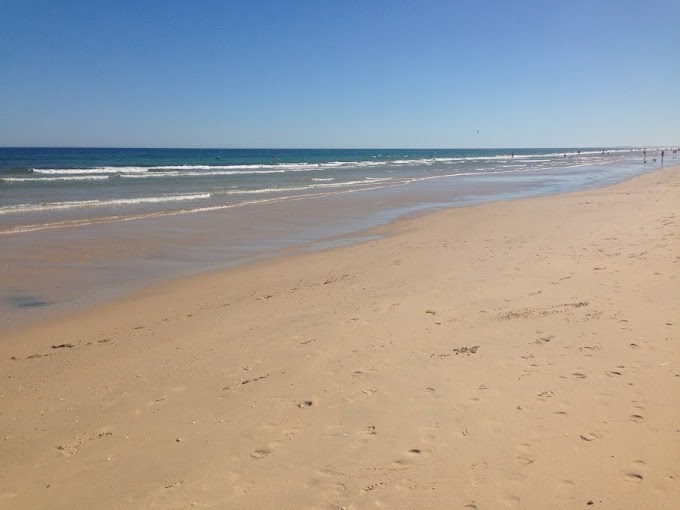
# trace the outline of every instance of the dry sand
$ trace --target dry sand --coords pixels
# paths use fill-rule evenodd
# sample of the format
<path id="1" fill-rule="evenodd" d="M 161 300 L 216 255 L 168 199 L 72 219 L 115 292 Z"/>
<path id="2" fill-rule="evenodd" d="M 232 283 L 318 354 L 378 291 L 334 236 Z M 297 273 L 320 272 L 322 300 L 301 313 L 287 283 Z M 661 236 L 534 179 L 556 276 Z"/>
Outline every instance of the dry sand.
<path id="1" fill-rule="evenodd" d="M 0 507 L 5 508 L 426 508 L 676 508 L 680 499 L 680 213 L 680 168 L 670 168 L 609 188 L 559 196 L 447 210 L 397 222 L 379 230 L 384 239 L 320 253 L 305 254 L 173 282 L 95 309 L 3 335 L 0 344 Z"/>

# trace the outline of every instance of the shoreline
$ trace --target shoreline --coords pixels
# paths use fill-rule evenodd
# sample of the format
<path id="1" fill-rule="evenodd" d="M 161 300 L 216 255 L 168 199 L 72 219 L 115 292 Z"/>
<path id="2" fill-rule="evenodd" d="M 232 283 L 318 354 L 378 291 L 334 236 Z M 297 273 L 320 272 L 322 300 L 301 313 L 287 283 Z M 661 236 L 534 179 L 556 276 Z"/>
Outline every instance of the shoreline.
<path id="1" fill-rule="evenodd" d="M 0 502 L 31 508 L 183 508 L 194 503 L 200 508 L 365 508 L 374 506 L 571 508 L 592 503 L 607 508 L 670 508 L 680 497 L 679 437 L 680 403 L 678 257 L 679 166 L 673 166 L 603 188 L 439 210 L 397 220 L 366 232 L 381 238 L 340 248 L 293 255 L 166 282 L 94 308 L 2 334 L 0 365 L 8 377 L 3 385 L 3 430 Z"/>
<path id="2" fill-rule="evenodd" d="M 548 196 L 605 186 L 630 178 L 630 168 L 621 168 L 623 176 L 588 177 L 588 171 L 555 170 L 514 176 L 509 180 L 491 175 L 454 177 L 449 185 L 452 195 L 441 195 L 438 179 L 408 187 L 307 198 L 287 204 L 283 203 L 234 211 L 231 216 L 209 214 L 116 224 L 73 227 L 61 231 L 18 234 L 11 250 L 5 251 L 5 291 L 0 297 L 5 302 L 0 310 L 6 319 L 0 326 L 0 334 L 114 300 L 165 282 L 198 274 L 231 269 L 287 255 L 342 245 L 348 240 L 364 238 L 364 233 L 408 215 L 434 212 L 441 209 L 540 196 Z M 231 224 L 244 226 L 222 232 L 220 227 L 229 218 Z M 151 239 L 146 232 L 150 230 L 155 233 Z M 252 214 L 258 219 L 252 225 Z"/>

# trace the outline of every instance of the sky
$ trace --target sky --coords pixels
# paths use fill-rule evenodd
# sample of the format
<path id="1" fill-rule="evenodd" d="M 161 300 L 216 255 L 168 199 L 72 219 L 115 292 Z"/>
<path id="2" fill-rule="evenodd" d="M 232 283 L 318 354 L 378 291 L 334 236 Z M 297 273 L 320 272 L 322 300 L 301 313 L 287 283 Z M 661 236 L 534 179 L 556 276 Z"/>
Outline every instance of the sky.
<path id="1" fill-rule="evenodd" d="M 680 4 L 677 0 L 461 1 L 340 0 L 118 1 L 0 0 L 0 146 L 179 147 L 462 148 L 485 147 L 563 147 L 680 145 Z"/>

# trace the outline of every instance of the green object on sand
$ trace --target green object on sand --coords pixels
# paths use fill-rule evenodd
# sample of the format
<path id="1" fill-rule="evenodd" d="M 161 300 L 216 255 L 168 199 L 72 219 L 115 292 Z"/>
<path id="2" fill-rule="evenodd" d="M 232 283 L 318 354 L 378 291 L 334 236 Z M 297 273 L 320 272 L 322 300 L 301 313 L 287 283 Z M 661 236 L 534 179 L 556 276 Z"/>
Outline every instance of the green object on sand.
<path id="1" fill-rule="evenodd" d="M 435 315 L 437 312 L 436 311 L 431 309 L 427 309 L 425 313 L 428 314 Z"/>

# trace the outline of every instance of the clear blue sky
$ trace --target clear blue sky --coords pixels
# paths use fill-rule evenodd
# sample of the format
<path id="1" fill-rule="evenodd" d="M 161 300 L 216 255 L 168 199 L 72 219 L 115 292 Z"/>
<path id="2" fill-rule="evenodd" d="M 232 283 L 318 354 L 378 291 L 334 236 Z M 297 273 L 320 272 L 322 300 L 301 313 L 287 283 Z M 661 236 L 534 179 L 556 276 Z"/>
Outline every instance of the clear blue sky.
<path id="1" fill-rule="evenodd" d="M 680 4 L 679 0 L 462 1 L 281 0 L 273 1 L 65 1 L 1 0 L 0 5 L 0 146 L 275 147 L 507 147 L 680 144 Z"/>

